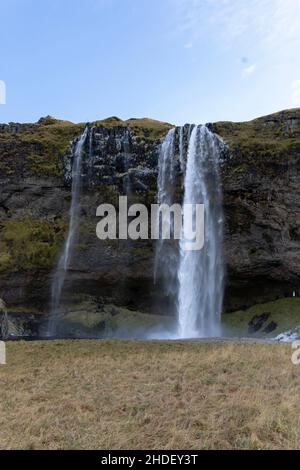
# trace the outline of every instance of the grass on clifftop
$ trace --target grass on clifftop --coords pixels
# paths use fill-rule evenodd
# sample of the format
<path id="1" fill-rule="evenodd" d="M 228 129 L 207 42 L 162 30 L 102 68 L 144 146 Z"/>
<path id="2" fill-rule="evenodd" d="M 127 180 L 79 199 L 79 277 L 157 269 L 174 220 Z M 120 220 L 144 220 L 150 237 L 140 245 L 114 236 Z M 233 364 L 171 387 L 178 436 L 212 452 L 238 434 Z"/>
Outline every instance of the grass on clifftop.
<path id="1" fill-rule="evenodd" d="M 259 153 L 261 157 L 277 154 L 281 155 L 286 152 L 295 148 L 299 149 L 300 143 L 300 109 L 291 109 L 258 118 L 247 122 L 231 122 L 227 121 L 214 123 L 212 126 L 214 131 L 224 138 L 227 143 L 233 148 L 239 148 L 250 153 L 252 152 L 254 158 Z"/>
<path id="2" fill-rule="evenodd" d="M 109 128 L 120 127 L 127 127 L 131 130 L 132 134 L 141 139 L 146 139 L 152 141 L 159 140 L 164 137 L 167 133 L 174 125 L 164 122 L 155 120 L 148 118 L 132 118 L 124 121 L 117 117 L 113 116 L 99 121 L 94 122 L 93 124 Z"/>
<path id="3" fill-rule="evenodd" d="M 19 176 L 37 176 L 56 177 L 62 175 L 62 157 L 73 139 L 80 135 L 87 123 L 83 123 L 75 124 L 69 121 L 60 120 L 47 116 L 40 119 L 37 123 L 31 124 L 23 124 L 11 123 L 10 126 L 4 126 L 4 130 L 0 133 L 0 175 L 10 176 L 16 174 Z M 155 141 L 161 139 L 173 125 L 166 123 L 146 118 L 140 119 L 131 119 L 123 121 L 115 116 L 89 124 L 103 126 L 108 128 L 121 127 L 128 127 L 137 138 L 147 141 Z"/>
<path id="4" fill-rule="evenodd" d="M 56 177 L 62 175 L 62 157 L 72 140 L 81 133 L 86 123 L 75 124 L 69 121 L 59 120 L 47 115 L 34 124 L 17 124 L 11 123 L 10 127 L 4 125 L 0 135 L 0 175 L 10 176 L 16 174 L 23 176 L 39 175 Z M 276 156 L 285 158 L 288 153 L 298 155 L 300 147 L 300 109 L 287 110 L 247 122 L 238 123 L 228 122 L 219 122 L 212 125 L 214 131 L 221 135 L 230 146 L 243 152 L 243 161 L 247 162 L 247 158 L 255 162 L 258 152 L 261 157 Z M 128 127 L 135 136 L 142 141 L 149 142 L 157 141 L 164 137 L 174 125 L 168 123 L 146 118 L 137 119 L 133 118 L 124 121 L 115 116 L 89 123 L 109 128 Z"/>
<path id="5" fill-rule="evenodd" d="M 193 343 L 185 342 L 59 341 L 46 342 L 29 342 L 7 343 L 7 365 L 0 367 L 1 396 L 0 407 L 0 448 L 5 449 L 236 449 L 297 449 L 300 445 L 300 406 L 298 394 L 300 384 L 299 367 L 291 363 L 291 347 L 287 345 Z"/>
<path id="6" fill-rule="evenodd" d="M 62 174 L 61 162 L 61 158 L 74 138 L 81 133 L 84 125 L 80 124 L 74 124 L 68 121 L 57 120 L 49 116 L 40 119 L 36 124 L 11 124 L 18 128 L 18 132 L 0 132 L 0 172 L 10 176 L 15 173 L 19 176 L 37 175 L 50 176 L 58 176 Z"/>

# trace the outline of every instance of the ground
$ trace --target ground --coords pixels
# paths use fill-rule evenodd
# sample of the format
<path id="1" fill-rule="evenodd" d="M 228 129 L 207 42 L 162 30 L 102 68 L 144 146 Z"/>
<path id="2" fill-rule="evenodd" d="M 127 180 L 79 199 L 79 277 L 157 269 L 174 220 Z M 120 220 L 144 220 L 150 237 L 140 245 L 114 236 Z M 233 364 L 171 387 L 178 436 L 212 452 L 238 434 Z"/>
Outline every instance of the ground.
<path id="1" fill-rule="evenodd" d="M 7 342 L 7 365 L 0 366 L 1 399 L 0 406 L 0 449 L 221 449 L 271 449 L 300 448 L 300 404 L 299 399 L 300 367 L 291 363 L 291 344 L 253 344 L 214 342 L 158 342 L 73 340 L 75 341 Z"/>

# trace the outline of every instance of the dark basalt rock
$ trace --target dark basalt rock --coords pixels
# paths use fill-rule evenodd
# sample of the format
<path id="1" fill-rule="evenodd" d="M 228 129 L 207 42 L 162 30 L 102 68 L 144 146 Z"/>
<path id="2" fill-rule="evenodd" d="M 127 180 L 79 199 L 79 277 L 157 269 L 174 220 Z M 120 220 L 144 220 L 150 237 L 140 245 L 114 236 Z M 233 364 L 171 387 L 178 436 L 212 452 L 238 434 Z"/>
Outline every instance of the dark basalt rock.
<path id="1" fill-rule="evenodd" d="M 270 315 L 270 313 L 263 313 L 259 315 L 255 315 L 251 320 L 248 325 L 248 333 L 250 334 L 258 331 L 262 328 L 263 324 L 267 321 Z"/>
<path id="2" fill-rule="evenodd" d="M 274 331 L 278 326 L 276 322 L 272 321 L 264 328 L 263 332 L 266 334 L 268 334 Z"/>
<path id="3" fill-rule="evenodd" d="M 217 123 L 209 125 L 211 129 L 223 137 L 228 145 L 222 159 L 221 172 L 225 221 L 224 252 L 226 270 L 225 311 L 231 311 L 285 296 L 300 288 L 300 109 L 275 114 L 246 123 Z M 160 139 L 171 126 L 148 120 L 131 120 L 126 122 L 111 118 L 106 121 L 89 125 L 89 138 L 86 142 L 82 178 L 81 215 L 79 232 L 63 298 L 65 305 L 69 302 L 74 292 L 102 299 L 103 303 L 125 306 L 144 312 L 163 313 L 167 310 L 168 299 L 162 296 L 160 283 L 153 285 L 154 244 L 150 241 L 127 242 L 121 240 L 102 242 L 95 235 L 97 206 L 104 202 L 117 204 L 119 195 L 128 194 L 130 201 L 144 203 L 148 206 L 156 200 L 157 165 Z M 64 237 L 69 214 L 72 155 L 72 140 L 80 135 L 84 126 L 61 122 L 48 117 L 36 124 L 18 124 L 0 125 L 0 296 L 12 307 L 19 305 L 41 312 L 47 312 L 52 274 Z M 181 199 L 181 182 L 179 177 L 176 192 Z"/>

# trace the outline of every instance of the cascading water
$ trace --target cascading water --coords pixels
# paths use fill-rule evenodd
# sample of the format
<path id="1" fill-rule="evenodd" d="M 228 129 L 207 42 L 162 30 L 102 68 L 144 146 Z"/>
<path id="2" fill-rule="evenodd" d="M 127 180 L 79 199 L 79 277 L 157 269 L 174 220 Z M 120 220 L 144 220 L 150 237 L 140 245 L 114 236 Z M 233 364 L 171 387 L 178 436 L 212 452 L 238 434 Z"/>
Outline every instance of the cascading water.
<path id="1" fill-rule="evenodd" d="M 124 160 L 124 169 L 127 174 L 125 178 L 124 179 L 123 188 L 124 194 L 128 197 L 130 196 L 131 192 L 131 188 L 129 171 L 131 162 L 130 159 L 131 158 L 130 151 L 130 133 L 126 128 L 125 132 L 122 144 L 123 144 Z"/>
<path id="2" fill-rule="evenodd" d="M 161 146 L 158 166 L 159 170 L 158 179 L 158 195 L 157 200 L 159 205 L 165 204 L 172 205 L 174 201 L 174 195 L 176 176 L 176 161 L 174 157 L 175 149 L 175 142 L 176 130 L 172 128 L 168 133 Z M 170 299 L 170 303 L 176 297 L 177 285 L 177 269 L 178 253 L 177 253 L 172 240 L 165 240 L 160 237 L 157 241 L 155 255 L 154 282 L 156 283 L 159 277 L 164 284 L 163 288 L 166 294 Z M 171 231 L 172 234 L 172 227 L 170 227 Z"/>
<path id="3" fill-rule="evenodd" d="M 178 272 L 179 285 L 178 296 L 178 333 L 180 338 L 220 335 L 220 320 L 223 297 L 222 235 L 223 231 L 222 196 L 219 174 L 219 160 L 222 141 L 205 126 L 195 126 L 190 136 L 184 184 L 184 204 L 204 204 L 204 245 L 202 249 L 197 251 L 184 251 L 185 242 L 183 237 L 180 241 L 180 260 Z M 183 234 L 187 221 L 183 219 Z"/>
<path id="4" fill-rule="evenodd" d="M 75 145 L 72 170 L 72 195 L 69 220 L 69 228 L 67 237 L 64 246 L 63 251 L 60 257 L 53 279 L 51 291 L 51 303 L 50 318 L 48 332 L 48 336 L 54 336 L 57 331 L 57 327 L 59 316 L 59 309 L 62 291 L 64 285 L 67 272 L 69 267 L 70 259 L 79 221 L 79 211 L 80 207 L 79 203 L 79 199 L 81 188 L 82 156 L 83 156 L 84 145 L 88 134 L 88 128 L 87 126 Z"/>
<path id="5" fill-rule="evenodd" d="M 166 203 L 170 205 L 174 203 L 174 190 L 176 178 L 176 168 L 179 167 L 183 177 L 183 204 L 204 204 L 204 247 L 197 251 L 185 251 L 185 240 L 182 238 L 177 245 L 170 245 L 169 241 L 159 239 L 157 243 L 155 269 L 166 282 L 165 292 L 168 296 L 176 285 L 175 301 L 177 312 L 177 337 L 181 338 L 211 336 L 220 334 L 220 319 L 223 297 L 222 234 L 223 230 L 222 195 L 219 174 L 219 167 L 220 153 L 224 143 L 205 126 L 187 126 L 170 130 L 162 144 L 159 162 L 158 191 L 158 204 Z M 186 231 L 187 220 L 183 219 L 183 235 Z"/>
<path id="6" fill-rule="evenodd" d="M 93 147 L 94 149 L 94 139 L 95 127 L 93 126 L 89 129 L 88 134 L 89 132 L 88 143 L 88 157 L 89 163 L 87 171 L 88 181 L 91 181 L 92 179 L 94 166 L 95 162 L 94 157 L 95 157 Z"/>

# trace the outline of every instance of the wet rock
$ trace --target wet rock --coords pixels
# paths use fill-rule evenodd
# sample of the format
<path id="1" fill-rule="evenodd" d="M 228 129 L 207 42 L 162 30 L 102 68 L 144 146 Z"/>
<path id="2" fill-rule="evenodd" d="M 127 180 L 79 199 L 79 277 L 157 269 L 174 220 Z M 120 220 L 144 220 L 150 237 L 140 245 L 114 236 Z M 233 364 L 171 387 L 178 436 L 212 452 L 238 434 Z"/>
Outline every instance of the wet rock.
<path id="1" fill-rule="evenodd" d="M 270 315 L 270 313 L 263 313 L 259 315 L 255 315 L 248 324 L 248 332 L 249 334 L 254 333 L 260 330 L 265 322 L 267 321 Z"/>
<path id="2" fill-rule="evenodd" d="M 263 332 L 267 334 L 268 334 L 274 331 L 278 326 L 276 322 L 272 321 L 264 328 Z"/>

